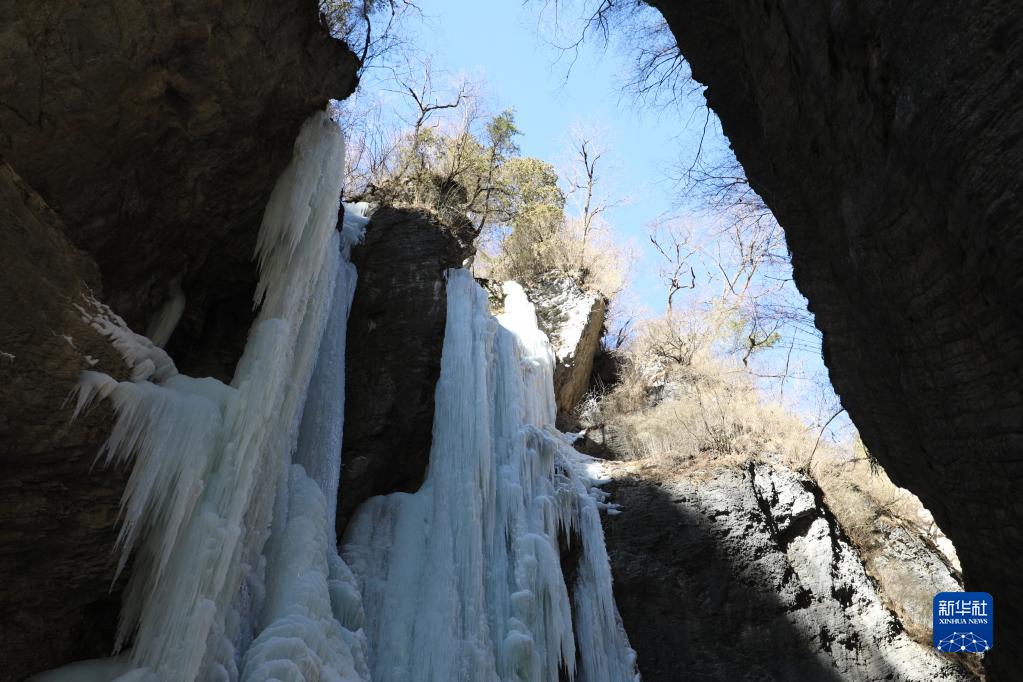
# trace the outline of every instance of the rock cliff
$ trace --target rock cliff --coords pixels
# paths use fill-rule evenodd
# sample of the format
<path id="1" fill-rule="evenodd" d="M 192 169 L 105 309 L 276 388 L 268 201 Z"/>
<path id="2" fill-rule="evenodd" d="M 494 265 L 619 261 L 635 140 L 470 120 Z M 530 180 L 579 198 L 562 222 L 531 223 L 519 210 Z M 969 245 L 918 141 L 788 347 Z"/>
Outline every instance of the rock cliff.
<path id="1" fill-rule="evenodd" d="M 338 534 L 342 534 L 354 510 L 369 497 L 398 491 L 415 492 L 421 483 L 429 459 L 434 419 L 434 393 L 439 374 L 446 315 L 446 269 L 460 267 L 473 252 L 471 225 L 462 230 L 443 225 L 430 212 L 412 209 L 381 208 L 372 215 L 363 243 L 353 249 L 352 260 L 360 274 L 348 326 L 345 419 L 340 495 L 338 501 Z"/>
<path id="2" fill-rule="evenodd" d="M 695 476 L 676 471 L 665 477 L 655 476 L 639 462 L 614 466 L 611 483 L 605 487 L 622 512 L 606 515 L 604 525 L 612 566 L 616 599 L 645 681 L 676 680 L 681 669 L 693 680 L 765 679 L 776 680 L 930 681 L 975 679 L 957 663 L 910 637 L 897 617 L 885 605 L 885 592 L 869 574 L 814 482 L 778 464 L 751 463 L 742 468 L 708 466 Z M 933 572 L 919 571 L 916 580 L 927 595 L 956 584 L 941 561 Z"/>
<path id="3" fill-rule="evenodd" d="M 226 299 L 243 311 L 255 276 L 254 251 L 256 231 L 269 190 L 289 159 L 300 124 L 311 112 L 351 93 L 356 83 L 356 58 L 346 46 L 330 38 L 318 19 L 317 4 L 312 0 L 278 3 L 235 0 L 188 2 L 121 0 L 96 6 L 61 0 L 0 5 L 0 153 L 62 218 L 69 239 L 98 263 L 106 300 L 134 329 L 144 332 L 159 309 L 179 284 L 187 303 L 181 327 L 172 338 L 178 364 L 189 371 L 193 355 L 200 355 L 216 321 L 215 307 Z M 234 366 L 230 361 L 213 371 L 229 378 Z"/>
<path id="4" fill-rule="evenodd" d="M 4 307 L 0 336 L 0 429 L 4 473 L 0 488 L 0 599 L 5 616 L 0 623 L 0 679 L 18 680 L 48 664 L 107 653 L 118 601 L 109 599 L 116 523 L 124 477 L 121 471 L 97 471 L 91 466 L 113 423 L 108 405 L 101 405 L 70 424 L 71 410 L 63 408 L 80 371 L 94 368 L 124 379 L 129 371 L 107 338 L 83 319 L 83 313 L 95 312 L 95 296 L 100 292 L 98 271 L 91 259 L 68 242 L 60 218 L 5 164 L 0 164 L 0 297 Z"/>
<path id="5" fill-rule="evenodd" d="M 349 48 L 331 39 L 319 22 L 316 3 L 307 0 L 194 2 L 123 0 L 102 4 L 47 0 L 31 3 L 0 2 L 0 185 L 0 297 L 5 307 L 0 332 L 0 437 L 4 474 L 0 496 L 2 640 L 0 679 L 22 680 L 29 674 L 78 658 L 109 654 L 118 605 L 111 560 L 124 475 L 91 466 L 111 427 L 109 409 L 103 404 L 71 423 L 71 409 L 64 404 L 80 371 L 88 366 L 122 378 L 130 371 L 107 340 L 82 317 L 107 302 L 138 331 L 145 331 L 167 301 L 184 313 L 167 346 L 183 371 L 229 378 L 245 340 L 256 273 L 252 258 L 260 217 L 272 184 L 287 162 L 301 122 L 332 98 L 345 98 L 355 87 L 357 62 Z"/>
<path id="6" fill-rule="evenodd" d="M 1018 178 L 1023 164 L 1023 111 L 1018 103 L 1023 80 L 1023 13 L 1009 0 L 805 3 L 774 0 L 753 3 L 710 0 L 649 0 L 665 17 L 697 81 L 707 85 L 706 102 L 716 113 L 750 181 L 784 226 L 797 280 L 823 332 L 825 357 L 835 387 L 867 446 L 896 482 L 917 494 L 958 548 L 967 588 L 991 592 L 1000 608 L 995 640 L 1007 644 L 1023 638 L 1023 588 L 1017 578 L 1023 553 L 1023 508 L 1017 500 L 1023 472 L 1023 233 L 1018 228 L 1023 202 Z M 1017 646 L 996 646 L 985 662 L 994 680 L 1015 678 L 1023 655 Z"/>
<path id="7" fill-rule="evenodd" d="M 530 287 L 526 292 L 535 306 L 540 327 L 547 335 L 555 351 L 556 363 L 554 378 L 555 397 L 558 410 L 558 426 L 563 429 L 574 428 L 578 420 L 574 412 L 589 388 L 595 360 L 603 333 L 608 300 L 598 293 L 583 291 L 571 277 L 554 275 Z"/>

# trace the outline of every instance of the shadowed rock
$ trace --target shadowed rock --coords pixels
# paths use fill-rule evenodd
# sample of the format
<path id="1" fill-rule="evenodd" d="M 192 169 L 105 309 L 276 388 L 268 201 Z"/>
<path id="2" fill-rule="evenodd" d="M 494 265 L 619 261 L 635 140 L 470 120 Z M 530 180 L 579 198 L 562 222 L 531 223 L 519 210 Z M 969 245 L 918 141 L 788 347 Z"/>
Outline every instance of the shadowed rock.
<path id="1" fill-rule="evenodd" d="M 373 214 L 363 243 L 353 249 L 352 258 L 359 276 L 348 325 L 344 440 L 337 522 L 338 533 L 341 537 L 354 509 L 371 496 L 399 491 L 415 492 L 422 482 L 430 452 L 434 414 L 434 394 L 439 374 L 447 309 L 445 271 L 460 266 L 471 254 L 471 224 L 463 230 L 442 225 L 431 213 L 422 210 L 381 208 Z"/>
<path id="2" fill-rule="evenodd" d="M 984 660 L 993 680 L 1016 679 L 1023 650 L 1010 644 L 1023 638 L 1023 589 L 1018 578 L 1023 560 L 1023 506 L 1018 502 L 1023 476 L 1023 308 L 1023 190 L 1018 182 L 1023 165 L 1023 109 L 1018 104 L 1023 81 L 1023 12 L 1010 0 L 867 2 L 721 2 L 717 0 L 650 0 L 664 15 L 724 129 L 750 181 L 784 226 L 797 282 L 823 332 L 825 359 L 834 385 L 868 448 L 896 482 L 917 494 L 958 549 L 967 589 L 989 591 L 999 606 L 995 648 Z"/>
<path id="3" fill-rule="evenodd" d="M 0 337 L 0 456 L 4 473 L 0 480 L 0 604 L 4 617 L 0 621 L 0 680 L 22 680 L 29 674 L 72 659 L 108 654 L 119 601 L 108 597 L 113 573 L 113 550 L 124 472 L 92 467 L 113 422 L 110 408 L 102 403 L 71 424 L 72 408 L 65 404 L 81 370 L 93 369 L 127 379 L 127 368 L 108 340 L 82 319 L 84 311 L 94 312 L 94 296 L 100 294 L 98 270 L 92 261 L 67 241 L 59 217 L 5 164 L 0 164 L 0 298 L 3 308 Z"/>
<path id="4" fill-rule="evenodd" d="M 61 217 L 72 243 L 92 256 L 99 267 L 107 303 L 141 334 L 179 280 L 187 305 L 170 349 L 184 372 L 190 370 L 190 355 L 203 355 L 225 300 L 244 313 L 248 311 L 257 270 L 252 260 L 261 215 L 273 184 L 289 160 L 301 122 L 333 98 L 342 99 L 355 90 L 357 62 L 352 52 L 320 26 L 316 0 L 195 2 L 132 0 L 87 4 L 64 0 L 45 0 L 29 3 L 5 3 L 0 10 L 0 153 Z M 217 362 L 199 361 L 200 368 L 226 380 L 232 375 L 237 352 Z"/>
<path id="5" fill-rule="evenodd" d="M 702 478 L 677 477 L 660 481 L 617 477 L 606 488 L 623 512 L 604 517 L 616 600 L 645 682 L 678 680 L 680 676 L 702 680 L 898 680 L 916 682 L 973 680 L 954 661 L 911 639 L 888 609 L 814 483 L 782 467 L 751 463 L 746 469 L 717 468 Z"/>

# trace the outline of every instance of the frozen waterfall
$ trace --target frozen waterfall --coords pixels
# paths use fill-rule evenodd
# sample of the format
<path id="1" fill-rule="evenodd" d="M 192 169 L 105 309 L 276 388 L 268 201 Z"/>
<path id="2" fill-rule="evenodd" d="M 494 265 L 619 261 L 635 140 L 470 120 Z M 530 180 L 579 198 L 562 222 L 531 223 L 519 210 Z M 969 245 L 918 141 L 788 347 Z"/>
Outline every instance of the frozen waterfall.
<path id="1" fill-rule="evenodd" d="M 345 151 L 338 125 L 321 112 L 306 122 L 295 144 L 293 159 L 276 183 L 265 212 L 256 248 L 260 274 L 256 298 L 261 307 L 230 387 L 212 379 L 196 379 L 179 374 L 165 353 L 110 313 L 89 320 L 110 337 L 133 370 L 132 381 L 118 382 L 103 374 L 86 372 L 78 389 L 78 411 L 97 398 L 111 399 L 118 418 L 102 455 L 108 461 L 131 461 L 132 471 L 122 502 L 121 567 L 134 558 L 121 617 L 118 646 L 131 642 L 131 651 L 117 659 L 69 666 L 42 678 L 110 680 L 122 671 L 126 680 L 368 680 L 360 603 L 351 574 L 337 555 L 333 522 L 337 491 L 343 411 L 345 326 L 356 275 L 346 256 L 366 220 L 347 216 L 341 233 L 336 229 Z"/>
<path id="2" fill-rule="evenodd" d="M 84 372 L 78 388 L 76 414 L 98 399 L 110 400 L 117 418 L 100 460 L 129 463 L 132 471 L 123 496 L 119 570 L 130 570 L 117 640 L 125 650 L 115 658 L 77 663 L 36 677 L 40 681 L 202 682 L 309 682 L 547 680 L 566 678 L 605 682 L 637 679 L 634 658 L 616 611 L 596 499 L 589 493 L 590 481 L 571 466 L 572 449 L 554 426 L 553 355 L 521 287 L 508 283 L 505 314 L 491 317 L 485 293 L 464 270 L 449 271 L 447 319 L 428 476 L 420 492 L 371 498 L 353 521 L 341 559 L 335 534 L 344 402 L 346 323 L 357 278 L 347 256 L 367 221 L 365 205 L 347 205 L 341 231 L 336 229 L 344 151 L 339 128 L 323 113 L 307 121 L 268 202 L 258 241 L 260 311 L 231 384 L 181 375 L 161 347 L 133 332 L 109 309 L 82 315 L 110 339 L 132 370 L 131 380 L 120 382 L 98 372 Z M 159 315 L 171 329 L 180 310 Z"/>
<path id="3" fill-rule="evenodd" d="M 620 623 L 612 595 L 610 572 L 596 503 L 569 462 L 567 440 L 554 429 L 553 354 L 545 336 L 537 329 L 534 309 L 517 283 L 505 284 L 506 312 L 496 320 L 489 313 L 487 296 L 466 270 L 448 272 L 447 317 L 429 466 L 424 484 L 415 494 L 397 493 L 368 500 L 352 520 L 343 551 L 361 586 L 373 679 L 378 682 L 474 680 L 558 680 L 560 675 L 595 682 L 613 682 L 636 679 L 634 655 Z M 581 542 L 573 585 L 566 585 L 558 539 Z"/>

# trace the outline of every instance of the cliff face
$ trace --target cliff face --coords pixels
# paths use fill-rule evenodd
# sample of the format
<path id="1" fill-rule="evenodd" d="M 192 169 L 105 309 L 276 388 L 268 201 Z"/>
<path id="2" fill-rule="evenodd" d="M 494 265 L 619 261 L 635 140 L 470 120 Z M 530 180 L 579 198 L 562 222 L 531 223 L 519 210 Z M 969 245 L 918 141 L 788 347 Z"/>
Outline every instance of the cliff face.
<path id="1" fill-rule="evenodd" d="M 1018 228 L 1023 202 L 1018 180 L 1023 162 L 1023 109 L 1018 104 L 1023 78 L 1023 15 L 1007 0 L 800 3 L 777 0 L 753 3 L 724 3 L 713 0 L 650 0 L 663 13 L 725 131 L 750 180 L 785 228 L 799 287 L 808 299 L 824 338 L 825 357 L 834 385 L 868 447 L 897 483 L 917 493 L 958 548 L 967 588 L 992 592 L 999 606 L 995 649 L 984 659 L 993 679 L 1009 679 L 1020 663 L 1020 648 L 1003 645 L 1023 637 L 1023 590 L 1017 578 L 1023 553 L 1023 508 L 1017 500 L 1023 475 L 1023 233 Z"/>
<path id="2" fill-rule="evenodd" d="M 96 310 L 92 297 L 99 289 L 99 274 L 94 262 L 67 241 L 60 218 L 5 164 L 0 164 L 0 299 L 4 307 L 0 336 L 0 439 L 4 472 L 0 486 L 0 567 L 0 599 L 5 615 L 0 626 L 0 679 L 18 680 L 48 664 L 109 653 L 111 628 L 116 619 L 117 601 L 108 599 L 119 502 L 125 478 L 120 471 L 93 470 L 91 466 L 112 425 L 111 412 L 105 403 L 70 424 L 71 410 L 62 408 L 81 370 L 96 369 L 126 379 L 127 368 L 107 339 L 81 317 Z"/>
<path id="3" fill-rule="evenodd" d="M 774 680 L 896 680 L 922 682 L 974 679 L 969 673 L 925 644 L 912 640 L 886 605 L 887 596 L 869 574 L 814 483 L 782 466 L 753 463 L 742 469 L 708 466 L 700 477 L 676 472 L 665 479 L 650 476 L 641 466 L 618 465 L 606 490 L 623 511 L 605 517 L 604 524 L 614 580 L 615 597 L 632 644 L 636 650 L 644 681 L 677 680 L 679 670 L 699 680 L 769 679 Z M 916 586 L 931 593 L 923 599 L 927 605 L 936 590 L 959 588 L 940 559 L 932 572 L 923 570 L 931 554 L 917 544 L 909 552 Z"/>
<path id="4" fill-rule="evenodd" d="M 227 0 L 190 2 L 121 0 L 96 6 L 63 0 L 46 0 L 38 3 L 8 3 L 0 9 L 0 153 L 62 218 L 69 239 L 98 263 L 106 300 L 135 330 L 143 333 L 178 281 L 187 302 L 183 323 L 171 345 L 183 370 L 190 370 L 191 354 L 200 355 L 214 324 L 212 309 L 228 298 L 244 311 L 256 270 L 252 258 L 260 215 L 274 181 L 289 159 L 301 121 L 332 98 L 345 98 L 355 87 L 356 58 L 346 46 L 331 39 L 319 24 L 316 1 L 292 0 L 282 3 Z M 211 370 L 229 379 L 234 363 Z"/>
<path id="5" fill-rule="evenodd" d="M 540 327 L 549 338 L 556 357 L 554 384 L 558 426 L 563 429 L 572 429 L 578 420 L 573 412 L 589 389 L 595 358 L 600 348 L 608 302 L 601 294 L 583 291 L 569 276 L 552 276 L 527 290 L 527 294 L 535 306 Z"/>
<path id="6" fill-rule="evenodd" d="M 337 521 L 340 536 L 356 508 L 369 497 L 394 492 L 415 492 L 423 481 L 432 441 L 436 381 L 439 377 L 447 308 L 445 270 L 459 267 L 472 253 L 471 225 L 465 233 L 443 225 L 428 212 L 410 209 L 381 208 L 372 215 L 363 243 L 353 249 L 352 260 L 360 274 L 348 325 L 345 419 L 341 479 Z"/>
<path id="7" fill-rule="evenodd" d="M 260 216 L 275 178 L 285 166 L 301 122 L 330 98 L 344 98 L 355 88 L 357 63 L 351 52 L 319 27 L 316 2 L 149 2 L 122 0 L 102 5 L 46 0 L 0 5 L 0 209 L 0 298 L 5 306 L 0 332 L 0 437 L 5 478 L 0 487 L 0 567 L 3 620 L 0 679 L 18 679 L 77 658 L 109 654 L 118 605 L 111 560 L 124 473 L 91 466 L 111 427 L 108 407 L 101 404 L 72 423 L 66 400 L 81 369 L 93 368 L 123 379 L 130 372 L 108 340 L 83 317 L 107 302 L 140 333 L 179 288 L 184 298 L 183 318 L 168 347 L 182 370 L 229 379 L 246 336 L 256 271 L 252 259 Z"/>

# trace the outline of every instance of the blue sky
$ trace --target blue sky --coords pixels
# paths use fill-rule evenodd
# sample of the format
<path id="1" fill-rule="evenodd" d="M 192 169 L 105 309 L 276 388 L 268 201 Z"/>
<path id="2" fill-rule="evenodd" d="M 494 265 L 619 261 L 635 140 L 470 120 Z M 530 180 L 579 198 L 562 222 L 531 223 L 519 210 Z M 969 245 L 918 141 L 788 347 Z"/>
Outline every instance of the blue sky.
<path id="1" fill-rule="evenodd" d="M 656 314 L 664 308 L 664 288 L 657 278 L 658 258 L 647 241 L 650 222 L 671 209 L 675 192 L 666 170 L 682 155 L 694 153 L 703 121 L 702 114 L 686 129 L 677 109 L 659 110 L 636 106 L 621 90 L 628 63 L 622 51 L 610 45 L 605 51 L 592 41 L 584 44 L 570 69 L 567 55 L 537 35 L 551 27 L 538 25 L 538 2 L 521 3 L 516 0 L 469 1 L 465 0 L 424 0 L 425 21 L 416 34 L 416 47 L 433 55 L 434 65 L 454 74 L 464 72 L 483 79 L 490 106 L 495 110 L 513 107 L 522 136 L 518 140 L 522 153 L 556 163 L 566 159 L 568 134 L 573 125 L 594 126 L 606 133 L 603 183 L 609 193 L 626 201 L 610 210 L 608 219 L 620 240 L 634 243 L 640 260 L 632 276 L 632 298 Z M 701 97 L 686 105 L 691 111 Z"/>
<path id="2" fill-rule="evenodd" d="M 429 55 L 433 69 L 452 80 L 462 73 L 484 83 L 485 103 L 492 113 L 512 107 L 522 136 L 517 140 L 523 155 L 541 158 L 558 166 L 568 160 L 568 135 L 575 124 L 601 129 L 606 152 L 602 183 L 611 196 L 625 199 L 605 216 L 619 241 L 633 244 L 638 259 L 623 299 L 636 312 L 655 315 L 665 311 L 666 289 L 659 276 L 662 260 L 648 241 L 652 221 L 668 213 L 681 213 L 677 200 L 679 191 L 670 178 L 671 168 L 692 162 L 700 145 L 706 113 L 701 92 L 695 90 L 676 106 L 658 108 L 637 102 L 622 86 L 629 76 L 629 55 L 613 44 L 605 47 L 595 40 L 584 42 L 573 58 L 550 43 L 553 27 L 539 23 L 541 0 L 420 0 L 425 18 L 408 27 L 416 52 Z M 719 153 L 727 146 L 715 117 L 711 116 L 704 151 L 709 147 Z M 819 354 L 807 352 L 800 358 L 807 373 L 819 376 L 825 371 Z M 812 384 L 805 384 L 801 410 L 806 410 L 814 401 Z M 763 359 L 769 363 L 784 363 L 772 350 Z M 577 32 L 582 26 L 565 20 L 563 27 Z M 368 77 L 363 87 L 373 88 Z M 681 291 L 676 303 L 688 293 Z"/>

